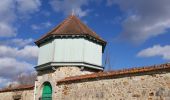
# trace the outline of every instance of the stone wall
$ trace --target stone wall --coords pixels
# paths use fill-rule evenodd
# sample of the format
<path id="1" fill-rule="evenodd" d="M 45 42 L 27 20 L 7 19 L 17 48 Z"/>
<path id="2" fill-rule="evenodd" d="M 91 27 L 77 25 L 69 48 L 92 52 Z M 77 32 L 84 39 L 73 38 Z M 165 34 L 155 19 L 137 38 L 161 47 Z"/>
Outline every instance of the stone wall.
<path id="1" fill-rule="evenodd" d="M 146 73 L 131 75 L 126 75 L 106 78 L 102 78 L 88 79 L 80 81 L 64 82 L 57 85 L 58 89 L 56 92 L 58 92 L 55 98 L 58 98 L 58 100 L 170 100 L 170 73 L 168 72 L 163 72 L 159 73 L 159 71 L 153 74 L 144 74 Z"/>
<path id="2" fill-rule="evenodd" d="M 15 91 L 1 92 L 0 95 L 0 100 L 16 100 L 13 98 L 21 98 L 21 100 L 33 100 L 34 95 L 34 91 L 32 90 L 23 90 L 21 91 Z"/>
<path id="3" fill-rule="evenodd" d="M 83 70 L 79 67 L 71 66 L 67 66 L 65 67 L 57 67 L 56 69 L 52 68 L 54 69 L 50 69 L 43 71 L 38 71 L 38 74 L 36 84 L 37 84 L 36 89 L 37 89 L 36 100 L 39 100 L 37 99 L 41 98 L 43 88 L 43 84 L 46 82 L 49 82 L 52 86 L 53 89 L 52 98 L 55 100 L 57 99 L 56 96 L 58 93 L 58 87 L 56 86 L 56 82 L 59 80 L 64 79 L 66 77 L 80 75 L 90 74 L 96 71 L 92 70 L 86 69 Z"/>
<path id="4" fill-rule="evenodd" d="M 52 96 L 53 100 L 170 100 L 170 64 L 167 64 L 156 67 L 155 66 L 146 68 L 131 69 L 116 71 L 105 72 L 93 73 L 96 71 L 84 69 L 83 71 L 80 67 L 59 67 L 55 69 L 52 69 L 44 71 L 39 71 L 36 83 L 36 100 L 40 100 L 38 99 L 41 98 L 43 86 L 44 82 L 50 82 L 52 86 Z M 21 100 L 33 100 L 34 95 L 34 91 L 32 86 L 25 88 L 25 87 L 20 90 L 10 91 L 4 92 L 5 90 L 0 91 L 0 100 L 14 100 L 13 97 L 21 96 Z"/>

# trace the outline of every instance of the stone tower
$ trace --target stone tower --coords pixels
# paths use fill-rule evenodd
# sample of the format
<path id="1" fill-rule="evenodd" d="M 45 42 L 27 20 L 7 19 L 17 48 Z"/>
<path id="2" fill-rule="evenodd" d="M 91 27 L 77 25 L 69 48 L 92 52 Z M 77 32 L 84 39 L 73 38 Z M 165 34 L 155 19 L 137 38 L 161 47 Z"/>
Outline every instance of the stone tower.
<path id="1" fill-rule="evenodd" d="M 38 73 L 37 82 L 36 80 L 37 89 L 38 93 L 42 93 L 43 89 L 43 85 L 49 83 L 51 84 L 51 88 L 55 88 L 55 90 L 51 92 L 53 93 L 52 97 L 54 98 L 55 91 L 57 91 L 56 82 L 56 81 L 65 77 L 78 75 L 87 74 L 95 72 L 101 71 L 105 68 L 102 67 L 102 54 L 106 45 L 106 42 L 79 20 L 76 16 L 72 15 L 65 19 L 65 20 L 52 30 L 43 36 L 38 40 L 35 43 L 39 48 L 38 64 L 35 68 Z M 38 98 L 43 98 L 42 94 L 37 94 Z"/>

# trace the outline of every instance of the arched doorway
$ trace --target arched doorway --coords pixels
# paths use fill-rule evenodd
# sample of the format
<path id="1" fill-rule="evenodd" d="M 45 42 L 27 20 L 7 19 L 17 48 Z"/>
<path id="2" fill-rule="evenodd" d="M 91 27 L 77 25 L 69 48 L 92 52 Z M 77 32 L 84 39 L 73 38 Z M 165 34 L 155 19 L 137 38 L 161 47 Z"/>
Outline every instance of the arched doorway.
<path id="1" fill-rule="evenodd" d="M 42 98 L 42 100 L 52 100 L 52 87 L 50 83 L 49 82 L 45 82 L 43 85 Z"/>

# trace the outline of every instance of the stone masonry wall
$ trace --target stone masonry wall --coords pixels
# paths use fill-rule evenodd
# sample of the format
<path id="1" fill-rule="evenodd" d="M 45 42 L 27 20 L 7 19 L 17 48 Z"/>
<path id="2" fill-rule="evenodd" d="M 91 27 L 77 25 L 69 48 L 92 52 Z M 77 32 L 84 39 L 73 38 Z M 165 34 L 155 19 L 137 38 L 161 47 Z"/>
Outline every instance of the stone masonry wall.
<path id="1" fill-rule="evenodd" d="M 0 100 L 14 100 L 14 98 L 12 97 L 21 96 L 21 100 L 33 100 L 34 94 L 34 90 L 24 90 L 22 91 L 17 91 L 5 92 L 1 92 L 0 95 Z"/>
<path id="2" fill-rule="evenodd" d="M 63 79 L 67 79 L 71 76 L 75 76 L 80 77 L 79 75 L 83 76 L 85 74 L 91 74 L 87 76 L 90 76 L 93 71 L 82 70 L 78 67 L 59 67 L 55 69 L 57 70 L 50 70 L 43 72 L 39 72 L 38 75 L 36 83 L 37 84 L 36 89 L 36 100 L 37 100 L 41 97 L 43 85 L 44 82 L 49 82 L 51 83 L 53 92 L 52 95 L 53 100 L 170 100 L 170 71 L 169 69 L 165 69 L 166 65 L 163 70 L 158 70 L 146 72 L 122 74 L 113 75 L 108 77 L 103 77 L 99 76 L 94 78 L 88 78 L 84 79 L 74 80 L 60 81 Z M 14 100 L 13 96 L 21 95 L 21 100 L 33 100 L 34 94 L 34 90 L 19 90 L 21 91 L 4 92 L 0 92 L 0 100 Z M 133 71 L 135 70 L 131 70 L 131 72 Z M 107 73 L 109 72 L 105 72 L 103 73 Z M 64 77 L 69 77 L 67 78 Z"/>
<path id="3" fill-rule="evenodd" d="M 163 73 L 159 74 L 152 74 L 132 75 L 128 75 L 110 78 L 100 79 L 101 78 L 91 79 L 87 79 L 83 81 L 72 82 L 66 83 L 61 83 L 57 85 L 58 89 L 56 92 L 58 92 L 55 98 L 58 98 L 58 100 L 170 100 L 170 73 Z"/>
<path id="4" fill-rule="evenodd" d="M 55 70 L 53 69 L 40 72 L 39 70 L 36 83 L 37 85 L 36 87 L 37 91 L 36 96 L 36 100 L 39 100 L 37 99 L 41 98 L 43 86 L 44 81 L 45 82 L 50 82 L 51 86 L 52 84 L 53 91 L 52 96 L 53 100 L 56 100 L 57 99 L 56 96 L 58 93 L 58 87 L 56 85 L 56 81 L 60 80 L 66 77 L 80 75 L 88 74 L 93 73 L 93 71 L 81 70 L 81 68 L 79 67 L 71 66 L 68 66 L 64 67 L 57 67 Z"/>

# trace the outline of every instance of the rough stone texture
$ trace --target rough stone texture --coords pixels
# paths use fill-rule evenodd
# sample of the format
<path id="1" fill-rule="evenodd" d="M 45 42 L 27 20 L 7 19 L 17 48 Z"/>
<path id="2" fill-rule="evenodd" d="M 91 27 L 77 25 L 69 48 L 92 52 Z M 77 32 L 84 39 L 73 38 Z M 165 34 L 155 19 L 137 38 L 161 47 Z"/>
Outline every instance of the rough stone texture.
<path id="1" fill-rule="evenodd" d="M 5 92 L 1 92 L 0 95 L 0 100 L 16 100 L 14 98 L 18 96 L 21 97 L 21 100 L 33 100 L 34 95 L 34 91 L 32 90 L 24 90 L 22 91 L 17 91 Z"/>
<path id="2" fill-rule="evenodd" d="M 54 68 L 52 71 L 52 69 L 47 71 L 40 71 L 39 70 L 37 79 L 36 84 L 37 84 L 36 89 L 37 89 L 36 98 L 38 100 L 40 98 L 41 98 L 43 86 L 43 83 L 48 82 L 50 82 L 53 88 L 53 92 L 52 95 L 53 93 L 52 97 L 54 100 L 57 99 L 56 96 L 56 94 L 60 93 L 58 91 L 58 87 L 56 85 L 56 81 L 60 80 L 66 77 L 80 75 L 89 74 L 94 72 L 96 71 L 90 70 L 85 70 L 87 69 L 81 70 L 81 68 L 79 67 L 67 66 L 65 67 L 57 67 L 54 72 Z"/>
<path id="3" fill-rule="evenodd" d="M 81 81 L 76 82 L 64 83 L 59 84 L 56 92 L 58 92 L 55 98 L 57 98 L 60 100 L 170 100 L 170 73 L 159 73 L 161 74 L 156 74 L 144 75 L 146 74 L 135 75 L 131 76 L 131 75 L 122 76 L 114 78 L 112 78 L 106 79 L 108 78 L 102 79 L 92 79 Z"/>
<path id="4" fill-rule="evenodd" d="M 45 82 L 50 82 L 52 86 L 52 92 L 53 90 L 52 96 L 53 100 L 170 100 L 170 73 L 169 69 L 163 70 L 157 70 L 153 72 L 129 74 L 115 75 L 115 76 L 91 78 L 83 80 L 62 82 L 58 84 L 56 83 L 58 82 L 66 77 L 79 75 L 90 74 L 96 71 L 92 70 L 83 69 L 85 70 L 83 70 L 79 67 L 71 67 L 65 66 L 67 67 L 58 67 L 54 70 L 50 69 L 45 71 L 38 71 L 38 75 L 36 83 L 37 84 L 36 89 L 36 100 L 39 100 L 42 94 L 43 84 Z M 33 90 L 23 90 L 23 91 L 1 92 L 0 95 L 0 100 L 14 100 L 13 96 L 21 95 L 21 100 L 33 100 L 34 95 Z"/>

